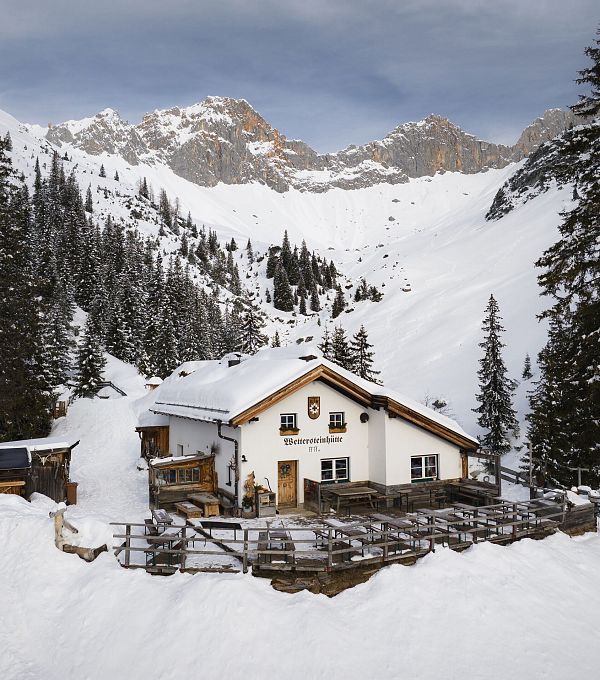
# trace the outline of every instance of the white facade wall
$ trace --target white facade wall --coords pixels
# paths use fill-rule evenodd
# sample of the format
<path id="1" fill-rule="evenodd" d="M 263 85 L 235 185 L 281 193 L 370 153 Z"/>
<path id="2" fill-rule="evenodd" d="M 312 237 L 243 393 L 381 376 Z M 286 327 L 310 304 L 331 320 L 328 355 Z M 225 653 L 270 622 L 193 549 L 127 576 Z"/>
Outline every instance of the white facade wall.
<path id="1" fill-rule="evenodd" d="M 267 478 L 273 491 L 278 491 L 278 461 L 297 460 L 298 503 L 303 503 L 303 479 L 308 478 L 317 482 L 321 481 L 321 460 L 327 458 L 349 458 L 350 481 L 369 481 L 388 486 L 410 483 L 410 457 L 417 455 L 437 454 L 439 462 L 438 474 L 440 479 L 452 479 L 461 477 L 461 460 L 459 447 L 427 431 L 400 418 L 390 418 L 384 409 L 374 410 L 362 406 L 320 381 L 314 381 L 258 415 L 258 420 L 233 429 L 223 424 L 223 434 L 239 441 L 240 475 L 239 498 L 244 496 L 244 483 L 249 473 L 254 472 L 256 483 L 267 487 Z M 170 454 L 177 455 L 180 444 L 184 454 L 192 454 L 198 451 L 209 453 L 214 443 L 218 448 L 215 463 L 219 486 L 232 492 L 234 488 L 227 485 L 229 475 L 228 468 L 234 453 L 233 443 L 218 438 L 217 424 L 170 417 Z M 280 414 L 297 413 L 298 435 L 280 435 Z M 329 415 L 331 411 L 344 412 L 347 429 L 346 433 L 329 434 Z M 308 415 L 308 397 L 320 397 L 320 417 L 311 420 Z M 319 443 L 302 441 L 320 437 L 338 438 L 337 441 Z M 368 423 L 362 423 L 359 416 L 366 412 L 369 416 Z M 247 462 L 241 462 L 244 455 Z"/>
<path id="2" fill-rule="evenodd" d="M 369 477 L 369 461 L 368 454 L 369 424 L 360 422 L 360 414 L 368 410 L 320 381 L 315 381 L 282 400 L 266 411 L 259 414 L 259 421 L 242 426 L 241 452 L 246 456 L 248 462 L 242 465 L 242 483 L 253 470 L 258 484 L 266 485 L 265 478 L 269 480 L 272 490 L 277 492 L 278 474 L 277 461 L 296 460 L 298 472 L 298 502 L 303 503 L 303 478 L 321 481 L 321 460 L 325 458 L 339 458 L 346 457 L 350 459 L 350 481 L 367 481 Z M 299 434 L 294 436 L 280 436 L 280 415 L 284 413 L 296 413 L 299 430 Z M 329 434 L 329 411 L 341 411 L 345 413 L 347 432 L 342 434 Z M 342 438 L 337 443 L 291 444 L 287 442 L 327 436 Z M 313 420 L 308 417 L 308 396 L 320 398 L 320 417 Z"/>
<path id="3" fill-rule="evenodd" d="M 369 443 L 368 447 L 369 463 L 369 480 L 386 486 L 386 479 L 387 475 L 386 466 L 386 425 L 388 420 L 387 415 L 384 409 L 378 410 L 369 410 Z"/>
<path id="4" fill-rule="evenodd" d="M 215 469 L 218 476 L 218 486 L 234 493 L 234 476 L 232 471 L 232 487 L 227 486 L 227 482 L 229 477 L 228 466 L 234 453 L 234 443 L 218 438 L 217 424 L 176 417 L 171 416 L 170 420 L 169 433 L 169 447 L 171 455 L 178 455 L 178 445 L 183 446 L 183 454 L 210 453 L 215 443 L 218 451 L 215 457 Z M 223 426 L 222 433 L 226 436 L 240 440 L 240 428 L 235 429 Z"/>
<path id="5" fill-rule="evenodd" d="M 386 486 L 411 483 L 410 472 L 410 456 L 433 454 L 438 454 L 438 474 L 440 479 L 450 479 L 461 478 L 461 460 L 459 447 L 411 423 L 400 418 L 389 418 L 386 413 L 385 435 L 386 439 Z"/>

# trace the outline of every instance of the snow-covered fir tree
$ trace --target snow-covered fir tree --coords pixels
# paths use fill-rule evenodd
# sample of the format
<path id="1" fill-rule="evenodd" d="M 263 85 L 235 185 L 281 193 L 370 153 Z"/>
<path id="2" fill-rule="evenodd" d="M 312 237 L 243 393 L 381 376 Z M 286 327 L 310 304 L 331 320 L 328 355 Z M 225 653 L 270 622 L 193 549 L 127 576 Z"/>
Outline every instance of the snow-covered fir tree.
<path id="1" fill-rule="evenodd" d="M 563 214 L 563 221 L 559 228 L 560 239 L 544 253 L 537 264 L 543 270 L 538 279 L 544 293 L 553 302 L 542 316 L 549 321 L 550 329 L 547 343 L 538 357 L 540 375 L 530 399 L 529 436 L 536 465 L 543 468 L 548 478 L 556 483 L 571 485 L 576 479 L 570 468 L 580 467 L 589 469 L 587 483 L 600 483 L 600 261 L 600 185 L 598 181 L 600 150 L 600 124 L 596 118 L 588 122 L 563 135 L 558 153 L 575 185 L 575 207 Z M 596 40 L 594 46 L 585 49 L 593 64 L 580 72 L 579 83 L 589 86 L 590 91 L 582 96 L 572 111 L 581 115 L 594 115 L 600 112 L 600 41 Z"/>
<path id="2" fill-rule="evenodd" d="M 331 361 L 332 361 L 343 368 L 352 371 L 353 369 L 353 356 L 345 331 L 342 326 L 336 326 L 333 332 L 331 340 Z"/>
<path id="3" fill-rule="evenodd" d="M 496 454 L 504 454 L 511 450 L 510 437 L 518 432 L 518 422 L 512 401 L 514 391 L 516 387 L 515 381 L 509 378 L 502 354 L 504 344 L 501 340 L 501 335 L 504 331 L 498 305 L 493 295 L 491 295 L 485 311 L 486 315 L 482 325 L 484 339 L 479 345 L 484 351 L 484 355 L 480 361 L 480 369 L 478 370 L 479 388 L 477 399 L 479 406 L 473 410 L 479 414 L 477 421 L 479 425 L 485 432 L 479 439 L 483 447 Z"/>
<path id="4" fill-rule="evenodd" d="M 241 352 L 248 354 L 253 354 L 266 344 L 268 340 L 267 336 L 263 333 L 264 325 L 264 321 L 261 314 L 257 308 L 251 305 L 244 313 L 242 318 L 241 339 Z"/>
<path id="5" fill-rule="evenodd" d="M 531 359 L 529 353 L 527 353 L 525 358 L 524 363 L 522 374 L 522 380 L 530 380 L 533 376 L 532 372 Z"/>
<path id="6" fill-rule="evenodd" d="M 376 383 L 380 382 L 377 377 L 381 372 L 374 370 L 374 353 L 372 350 L 373 345 L 368 342 L 368 333 L 362 324 L 359 331 L 355 334 L 350 342 L 350 352 L 352 368 L 351 370 L 362 378 L 370 381 Z"/>
<path id="7" fill-rule="evenodd" d="M 75 393 L 79 397 L 88 396 L 93 396 L 98 392 L 103 381 L 103 373 L 106 363 L 102 346 L 100 340 L 96 334 L 95 324 L 88 319 L 82 340 L 78 350 L 77 359 L 77 373 Z"/>

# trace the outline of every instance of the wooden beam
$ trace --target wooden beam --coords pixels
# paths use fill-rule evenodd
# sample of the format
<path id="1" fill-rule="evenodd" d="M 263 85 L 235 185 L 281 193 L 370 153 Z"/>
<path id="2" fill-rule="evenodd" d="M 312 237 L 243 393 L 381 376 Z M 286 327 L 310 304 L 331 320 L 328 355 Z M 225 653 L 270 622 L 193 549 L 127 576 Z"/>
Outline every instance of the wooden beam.
<path id="1" fill-rule="evenodd" d="M 244 424 L 251 419 L 280 401 L 293 394 L 303 387 L 319 379 L 357 401 L 366 407 L 370 405 L 371 397 L 369 393 L 342 376 L 327 367 L 320 365 L 310 371 L 244 411 L 236 416 L 230 421 L 230 425 L 235 426 Z"/>

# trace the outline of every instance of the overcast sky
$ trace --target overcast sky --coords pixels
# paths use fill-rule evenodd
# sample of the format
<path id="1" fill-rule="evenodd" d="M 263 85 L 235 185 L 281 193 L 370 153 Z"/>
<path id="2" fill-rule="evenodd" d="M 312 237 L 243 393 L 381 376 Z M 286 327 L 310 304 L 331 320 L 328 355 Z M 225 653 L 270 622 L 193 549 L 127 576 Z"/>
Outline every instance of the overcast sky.
<path id="1" fill-rule="evenodd" d="M 88 116 L 106 107 L 117 109 L 124 118 L 136 123 L 147 110 L 193 104 L 209 94 L 245 98 L 273 125 L 290 138 L 300 138 L 322 152 L 383 137 L 400 122 L 420 119 L 433 112 L 446 116 L 468 131 L 490 141 L 513 143 L 523 127 L 549 107 L 564 107 L 576 100 L 579 89 L 572 80 L 587 62 L 582 50 L 593 41 L 600 18 L 599 0 L 191 0 L 0 0 L 0 107 L 21 120 L 43 124 Z"/>

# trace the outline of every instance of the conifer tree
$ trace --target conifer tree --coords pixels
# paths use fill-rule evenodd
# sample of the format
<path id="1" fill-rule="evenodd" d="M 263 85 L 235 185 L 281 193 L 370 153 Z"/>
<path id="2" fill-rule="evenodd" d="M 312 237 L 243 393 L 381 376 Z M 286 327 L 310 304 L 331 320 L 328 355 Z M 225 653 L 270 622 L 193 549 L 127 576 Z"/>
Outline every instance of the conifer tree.
<path id="1" fill-rule="evenodd" d="M 311 291 L 310 302 L 310 307 L 311 311 L 317 312 L 321 310 L 318 292 L 316 286 L 314 286 Z"/>
<path id="2" fill-rule="evenodd" d="M 25 185 L 13 190 L 9 181 L 13 169 L 7 154 L 7 141 L 0 139 L 0 377 L 0 441 L 46 436 L 50 428 L 50 411 L 52 403 L 52 395 L 42 376 L 41 358 L 43 347 L 43 340 L 40 330 L 40 304 L 35 287 L 33 254 L 31 247 L 31 224 L 28 194 Z"/>
<path id="3" fill-rule="evenodd" d="M 563 214 L 563 221 L 559 228 L 560 239 L 544 253 L 536 265 L 543 270 L 538 279 L 544 295 L 551 299 L 551 305 L 541 316 L 549 321 L 548 341 L 538 356 L 539 378 L 531 395 L 528 434 L 536 466 L 541 467 L 547 480 L 556 484 L 572 485 L 575 478 L 569 468 L 580 467 L 589 468 L 587 483 L 594 485 L 600 482 L 600 387 L 598 358 L 600 353 L 600 187 L 598 180 L 598 161 L 600 145 L 600 127 L 596 119 L 578 127 L 576 133 L 562 135 L 558 161 L 568 167 L 575 185 L 575 207 Z M 600 43 L 596 39 L 595 46 L 586 49 L 586 53 L 592 60 L 592 66 L 581 71 L 577 82 L 591 85 L 591 93 L 582 96 L 572 110 L 579 115 L 594 115 L 600 111 Z"/>
<path id="4" fill-rule="evenodd" d="M 336 294 L 333 302 L 332 309 L 332 318 L 337 318 L 344 310 L 346 305 L 344 295 L 341 286 L 338 284 L 336 288 Z"/>
<path id="5" fill-rule="evenodd" d="M 272 340 L 272 347 L 276 348 L 277 347 L 281 347 L 281 343 L 280 339 L 279 332 L 276 330 Z"/>
<path id="6" fill-rule="evenodd" d="M 85 207 L 86 212 L 91 213 L 93 212 L 93 202 L 92 197 L 91 188 L 89 185 L 86 192 Z"/>
<path id="7" fill-rule="evenodd" d="M 600 112 L 600 39 L 596 39 L 593 45 L 585 48 L 584 53 L 592 60 L 592 65 L 580 71 L 575 83 L 589 85 L 591 92 L 588 94 L 580 95 L 578 103 L 571 107 L 574 113 L 582 117 L 595 116 Z M 600 28 L 596 32 L 600 37 Z"/>
<path id="8" fill-rule="evenodd" d="M 527 353 L 524 361 L 524 365 L 522 373 L 522 380 L 530 380 L 533 376 L 532 372 L 531 361 L 529 353 Z"/>
<path id="9" fill-rule="evenodd" d="M 106 176 L 106 172 L 103 164 L 101 164 L 99 175 L 101 178 L 105 178 Z"/>
<path id="10" fill-rule="evenodd" d="M 273 302 L 275 308 L 284 311 L 291 312 L 294 308 L 293 293 L 285 270 L 281 261 L 277 263 L 277 265 L 274 277 Z"/>
<path id="11" fill-rule="evenodd" d="M 264 322 L 257 308 L 250 306 L 243 316 L 241 332 L 241 351 L 247 354 L 254 354 L 261 347 L 265 345 L 268 339 L 266 335 L 262 332 L 264 328 Z"/>
<path id="12" fill-rule="evenodd" d="M 246 252 L 248 261 L 251 265 L 254 261 L 254 254 L 250 238 L 249 237 L 247 243 L 246 248 Z"/>
<path id="13" fill-rule="evenodd" d="M 499 338 L 504 331 L 501 322 L 498 305 L 493 295 L 490 295 L 482 328 L 485 337 L 479 345 L 484 351 L 478 372 L 479 382 L 479 391 L 477 395 L 478 407 L 472 410 L 479 414 L 477 423 L 487 432 L 479 438 L 481 445 L 495 454 L 506 454 L 511 448 L 509 436 L 518 432 L 518 423 L 512 402 L 512 398 L 516 383 L 508 377 L 506 368 L 502 355 L 502 349 L 505 345 Z"/>
<path id="14" fill-rule="evenodd" d="M 328 328 L 326 327 L 322 337 L 321 343 L 318 346 L 319 351 L 321 352 L 324 358 L 330 361 L 333 361 L 333 353 L 330 334 Z"/>
<path id="15" fill-rule="evenodd" d="M 75 394 L 80 397 L 95 395 L 100 388 L 100 383 L 103 382 L 103 372 L 106 364 L 106 360 L 103 353 L 100 341 L 96 334 L 94 324 L 87 320 L 83 338 L 78 350 L 77 363 L 77 376 Z"/>
<path id="16" fill-rule="evenodd" d="M 374 347 L 368 342 L 368 335 L 366 330 L 362 324 L 360 329 L 353 337 L 350 343 L 350 348 L 352 371 L 362 378 L 375 383 L 379 382 L 377 376 L 381 373 L 373 369 L 374 359 L 373 361 L 374 352 L 370 350 Z"/>
<path id="17" fill-rule="evenodd" d="M 119 175 L 117 170 L 116 172 L 115 170 L 114 180 L 118 182 L 120 181 Z"/>
<path id="18" fill-rule="evenodd" d="M 353 356 L 346 335 L 346 333 L 342 326 L 336 326 L 332 335 L 331 344 L 331 360 L 346 370 L 352 371 L 353 367 Z"/>

